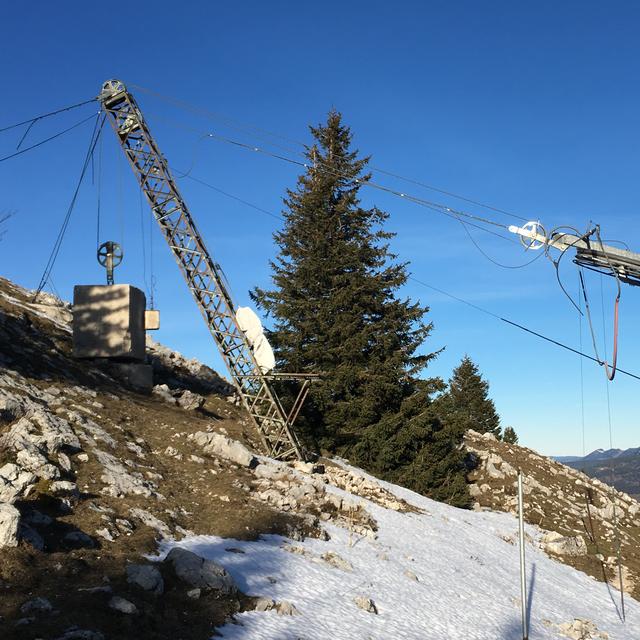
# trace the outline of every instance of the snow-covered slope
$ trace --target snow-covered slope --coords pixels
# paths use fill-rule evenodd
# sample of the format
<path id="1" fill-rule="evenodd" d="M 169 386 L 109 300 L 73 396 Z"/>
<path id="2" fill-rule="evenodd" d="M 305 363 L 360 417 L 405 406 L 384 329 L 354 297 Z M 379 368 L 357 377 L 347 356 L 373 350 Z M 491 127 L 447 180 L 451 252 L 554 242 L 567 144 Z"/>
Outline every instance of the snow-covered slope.
<path id="1" fill-rule="evenodd" d="M 464 511 L 435 502 L 399 487 L 380 482 L 383 487 L 423 512 L 419 513 L 390 510 L 360 497 L 361 503 L 378 523 L 377 536 L 354 536 L 347 529 L 328 524 L 329 541 L 310 539 L 297 543 L 278 536 L 269 536 L 254 542 L 233 541 L 216 537 L 198 536 L 184 539 L 178 544 L 225 566 L 245 593 L 292 603 L 297 611 L 293 616 L 279 615 L 276 610 L 239 613 L 235 620 L 218 631 L 229 640 L 413 639 L 418 640 L 516 640 L 521 638 L 517 521 L 511 514 Z M 626 604 L 626 622 L 622 622 L 619 607 L 619 594 L 584 574 L 547 557 L 538 547 L 539 531 L 527 525 L 527 565 L 528 603 L 531 638 L 606 638 L 616 640 L 640 638 L 640 603 L 628 598 Z M 359 608 L 354 600 L 360 596 L 374 600 L 377 614 Z M 166 553 L 175 543 L 163 543 L 162 550 Z M 574 624 L 576 618 L 587 622 Z"/>

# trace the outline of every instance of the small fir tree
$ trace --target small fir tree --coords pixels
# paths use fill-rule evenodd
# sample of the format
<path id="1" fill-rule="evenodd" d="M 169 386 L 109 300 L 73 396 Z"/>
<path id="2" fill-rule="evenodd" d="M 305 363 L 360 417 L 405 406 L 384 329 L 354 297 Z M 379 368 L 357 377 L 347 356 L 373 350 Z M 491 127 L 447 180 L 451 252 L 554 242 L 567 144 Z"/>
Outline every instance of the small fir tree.
<path id="1" fill-rule="evenodd" d="M 466 355 L 454 371 L 450 380 L 447 395 L 448 412 L 451 418 L 463 433 L 470 429 L 482 433 L 492 433 L 496 438 L 501 439 L 500 419 L 493 402 L 489 397 L 489 383 L 482 378 L 477 365 Z"/>
<path id="2" fill-rule="evenodd" d="M 518 436 L 516 432 L 513 427 L 509 426 L 505 428 L 502 439 L 505 443 L 512 444 L 517 444 L 519 440 Z"/>
<path id="3" fill-rule="evenodd" d="M 330 111 L 326 124 L 310 128 L 315 142 L 307 151 L 308 169 L 298 180 L 297 188 L 286 193 L 283 229 L 273 235 L 280 252 L 271 264 L 273 286 L 272 290 L 254 289 L 251 297 L 275 320 L 270 334 L 280 369 L 301 372 L 322 372 L 322 380 L 313 386 L 303 417 L 303 429 L 318 445 L 334 450 L 356 444 L 364 430 L 387 414 L 398 411 L 404 399 L 413 393 L 415 377 L 435 354 L 420 354 L 416 351 L 431 331 L 431 324 L 423 322 L 428 308 L 399 297 L 398 292 L 408 278 L 405 264 L 396 262 L 387 242 L 394 235 L 382 229 L 388 214 L 376 208 L 365 208 L 360 205 L 359 190 L 371 177 L 365 171 L 368 158 L 359 158 L 357 152 L 351 149 L 352 134 L 337 111 Z"/>
<path id="4" fill-rule="evenodd" d="M 409 488 L 436 500 L 446 502 L 454 506 L 467 508 L 472 504 L 466 480 L 468 457 L 461 444 L 461 433 L 454 422 L 447 422 L 445 409 L 442 405 L 442 397 L 432 400 L 432 393 L 443 390 L 444 384 L 439 379 L 419 384 L 414 394 L 404 400 L 398 412 L 388 414 L 378 423 L 369 428 L 352 453 L 351 459 L 382 478 Z"/>

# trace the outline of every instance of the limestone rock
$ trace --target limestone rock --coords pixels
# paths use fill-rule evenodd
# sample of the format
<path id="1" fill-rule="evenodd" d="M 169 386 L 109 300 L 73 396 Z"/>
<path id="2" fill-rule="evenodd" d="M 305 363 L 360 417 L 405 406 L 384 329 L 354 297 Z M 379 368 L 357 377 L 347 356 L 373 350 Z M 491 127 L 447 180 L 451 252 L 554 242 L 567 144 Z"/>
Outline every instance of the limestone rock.
<path id="1" fill-rule="evenodd" d="M 277 603 L 273 599 L 265 597 L 259 597 L 255 604 L 255 610 L 261 612 L 273 610 L 277 608 Z"/>
<path id="2" fill-rule="evenodd" d="M 598 631 L 597 627 L 592 621 L 581 619 L 574 619 L 573 621 L 564 623 L 557 625 L 559 631 L 562 636 L 575 640 L 606 640 L 609 638 L 608 634 Z"/>
<path id="3" fill-rule="evenodd" d="M 144 497 L 160 496 L 154 490 L 153 485 L 138 475 L 134 475 L 129 472 L 119 460 L 112 455 L 103 451 L 95 450 L 96 457 L 103 467 L 103 472 L 100 479 L 107 485 L 101 492 L 114 497 L 121 497 L 129 494 L 140 495 Z"/>
<path id="4" fill-rule="evenodd" d="M 40 597 L 36 597 L 24 603 L 20 608 L 20 612 L 24 614 L 33 613 L 46 613 L 51 612 L 53 608 L 49 600 L 45 598 Z"/>
<path id="5" fill-rule="evenodd" d="M 185 390 L 177 400 L 179 406 L 186 410 L 192 411 L 198 409 L 203 406 L 205 402 L 205 398 L 198 394 L 194 393 L 189 390 Z"/>
<path id="6" fill-rule="evenodd" d="M 110 599 L 109 603 L 109 607 L 114 610 L 118 611 L 125 614 L 134 614 L 138 612 L 137 606 L 131 602 L 119 596 L 115 596 Z"/>
<path id="7" fill-rule="evenodd" d="M 20 513 L 13 505 L 0 503 L 0 549 L 4 547 L 14 547 L 18 545 L 18 530 L 20 518 Z"/>
<path id="8" fill-rule="evenodd" d="M 8 463 L 0 468 L 0 502 L 13 503 L 18 499 L 26 495 L 27 489 L 37 481 L 37 476 L 29 471 L 22 469 L 19 465 L 12 463 Z"/>
<path id="9" fill-rule="evenodd" d="M 299 614 L 299 612 L 295 606 L 288 601 L 282 601 L 276 604 L 276 610 L 279 615 L 287 615 L 291 616 Z"/>
<path id="10" fill-rule="evenodd" d="M 541 539 L 541 544 L 544 551 L 553 554 L 563 556 L 581 556 L 587 554 L 587 546 L 584 540 L 580 535 L 574 536 L 565 536 L 556 532 L 548 532 L 543 535 Z"/>
<path id="11" fill-rule="evenodd" d="M 185 549 L 175 547 L 168 554 L 165 562 L 173 566 L 174 572 L 179 579 L 193 587 L 216 591 L 224 595 L 236 593 L 237 589 L 233 579 L 223 567 L 215 562 L 203 558 Z"/>
<path id="12" fill-rule="evenodd" d="M 198 432 L 189 436 L 195 443 L 201 446 L 206 453 L 216 455 L 248 468 L 254 468 L 258 462 L 254 454 L 242 444 L 219 433 Z"/>
<path id="13" fill-rule="evenodd" d="M 161 595 L 164 590 L 164 582 L 159 570 L 155 566 L 149 565 L 130 565 L 126 567 L 127 583 L 133 584 L 146 591 L 149 591 L 156 595 Z"/>
<path id="14" fill-rule="evenodd" d="M 355 604 L 361 609 L 369 613 L 378 614 L 378 610 L 375 603 L 372 599 L 362 595 L 357 595 L 354 599 Z"/>

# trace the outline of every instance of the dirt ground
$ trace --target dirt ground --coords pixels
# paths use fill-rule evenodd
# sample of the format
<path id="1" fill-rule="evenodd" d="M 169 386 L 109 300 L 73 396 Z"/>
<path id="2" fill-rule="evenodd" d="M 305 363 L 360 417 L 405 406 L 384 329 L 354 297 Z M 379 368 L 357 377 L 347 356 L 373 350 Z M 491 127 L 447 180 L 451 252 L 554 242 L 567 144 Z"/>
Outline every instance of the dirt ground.
<path id="1" fill-rule="evenodd" d="M 131 514 L 131 509 L 143 509 L 163 522 L 178 540 L 187 532 L 250 540 L 268 533 L 303 535 L 309 533 L 295 516 L 286 515 L 251 497 L 249 487 L 250 471 L 206 455 L 187 438 L 190 433 L 209 430 L 221 431 L 252 446 L 257 442 L 242 411 L 222 396 L 210 392 L 203 407 L 192 412 L 169 404 L 156 395 L 146 395 L 123 388 L 118 381 L 101 375 L 101 365 L 71 360 L 70 334 L 53 323 L 0 297 L 0 368 L 9 367 L 40 389 L 59 389 L 62 401 L 55 411 L 64 418 L 69 410 L 85 415 L 103 428 L 116 442 L 107 452 L 151 476 L 164 499 L 131 495 L 116 497 L 103 494 L 102 467 L 87 448 L 88 461 L 79 460 L 80 451 L 70 456 L 71 468 L 61 479 L 76 482 L 81 494 L 69 505 L 49 493 L 47 482 L 41 481 L 29 496 L 16 504 L 24 518 L 35 511 L 53 520 L 49 525 L 35 527 L 44 542 L 42 550 L 23 540 L 17 548 L 0 549 L 0 638 L 22 640 L 58 638 L 71 627 L 98 631 L 110 640 L 129 638 L 203 640 L 212 636 L 215 629 L 236 612 L 252 606 L 252 600 L 241 594 L 222 598 L 204 592 L 198 600 L 187 596 L 188 587 L 178 581 L 168 567 L 161 565 L 166 591 L 160 598 L 127 584 L 125 570 L 127 563 L 147 563 L 144 554 L 156 554 L 159 532 Z M 23 614 L 19 607 L 34 597 L 48 598 L 54 610 L 45 614 Z M 115 594 L 134 603 L 139 611 L 134 616 L 110 610 L 108 600 Z M 28 301 L 20 290 L 0 280 L 0 289 L 27 305 Z M 77 544 L 65 543 L 64 535 L 76 531 L 88 535 Z M 95 533 L 106 525 L 116 537 L 110 542 Z M 73 391 L 77 385 L 96 392 L 95 397 L 87 398 Z M 8 430 L 11 423 L 0 419 L 0 436 Z M 1 454 L 0 466 L 11 458 L 7 451 Z M 182 371 L 181 384 L 188 387 L 189 377 Z M 155 382 L 164 382 L 162 370 Z"/>

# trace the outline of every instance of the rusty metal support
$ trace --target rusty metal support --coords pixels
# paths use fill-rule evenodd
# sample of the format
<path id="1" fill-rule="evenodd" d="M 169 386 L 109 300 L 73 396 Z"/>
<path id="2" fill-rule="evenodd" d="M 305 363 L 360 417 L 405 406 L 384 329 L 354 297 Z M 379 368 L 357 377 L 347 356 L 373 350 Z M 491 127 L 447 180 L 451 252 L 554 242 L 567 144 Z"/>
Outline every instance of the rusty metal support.
<path id="1" fill-rule="evenodd" d="M 277 459 L 304 458 L 303 451 L 293 431 L 291 417 L 297 416 L 300 410 L 296 401 L 297 411 L 286 416 L 268 376 L 263 375 L 244 333 L 237 324 L 234 305 L 220 268 L 211 257 L 171 174 L 167 161 L 159 150 L 134 98 L 119 80 L 110 80 L 104 83 L 100 96 L 102 106 L 166 240 L 181 270 L 189 288 L 218 347 L 244 405 L 256 426 L 266 454 Z"/>

